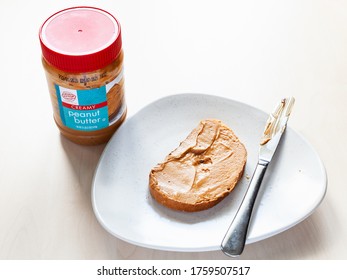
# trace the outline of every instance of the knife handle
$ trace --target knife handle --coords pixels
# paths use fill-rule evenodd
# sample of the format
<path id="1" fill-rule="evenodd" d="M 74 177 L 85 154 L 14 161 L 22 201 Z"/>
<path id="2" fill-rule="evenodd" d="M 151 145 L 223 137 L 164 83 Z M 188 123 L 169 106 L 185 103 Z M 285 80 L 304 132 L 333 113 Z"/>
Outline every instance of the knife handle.
<path id="1" fill-rule="evenodd" d="M 221 244 L 221 250 L 227 255 L 232 257 L 236 257 L 240 255 L 243 251 L 246 242 L 247 234 L 252 212 L 258 192 L 259 190 L 269 162 L 259 160 L 259 161 L 254 172 L 246 193 L 238 210 L 223 240 Z"/>

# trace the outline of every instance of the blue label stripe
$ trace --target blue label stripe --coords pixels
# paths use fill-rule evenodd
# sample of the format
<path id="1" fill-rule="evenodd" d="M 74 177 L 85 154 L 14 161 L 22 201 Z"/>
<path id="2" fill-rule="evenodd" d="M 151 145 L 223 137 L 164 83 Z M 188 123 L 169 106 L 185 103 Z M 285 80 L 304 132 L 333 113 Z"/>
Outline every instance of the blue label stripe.
<path id="1" fill-rule="evenodd" d="M 103 102 L 107 100 L 106 91 L 106 89 L 104 85 L 103 87 L 85 90 L 77 90 L 78 100 L 79 105 L 87 105 L 98 104 Z"/>
<path id="2" fill-rule="evenodd" d="M 60 114 L 61 119 L 63 124 L 66 125 L 64 110 L 62 103 L 60 91 L 59 85 L 55 84 L 56 93 L 58 101 L 59 108 Z"/>

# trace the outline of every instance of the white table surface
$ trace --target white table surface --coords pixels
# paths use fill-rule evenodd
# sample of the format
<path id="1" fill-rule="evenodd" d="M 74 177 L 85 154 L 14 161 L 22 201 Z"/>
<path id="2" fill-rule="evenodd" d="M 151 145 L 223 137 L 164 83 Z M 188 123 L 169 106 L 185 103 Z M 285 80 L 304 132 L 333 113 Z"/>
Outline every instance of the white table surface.
<path id="1" fill-rule="evenodd" d="M 189 1 L 185 0 L 167 1 L 43 1 L 33 7 L 33 1 L 4 0 L 0 4 L 1 41 L 0 66 L 1 128 L 0 149 L 0 259 L 228 259 L 219 251 L 194 253 L 170 252 L 141 248 L 113 237 L 100 226 L 93 213 L 91 202 L 91 184 L 94 171 L 105 145 L 94 147 L 78 146 L 61 137 L 52 117 L 52 110 L 40 57 L 41 52 L 38 37 L 38 30 L 42 22 L 53 13 L 66 7 L 88 5 L 106 9 L 118 18 L 122 26 L 125 61 L 126 93 L 129 117 L 147 104 L 163 96 L 178 93 L 204 93 L 227 97 L 269 111 L 281 97 L 291 95 L 296 96 L 296 105 L 289 125 L 309 141 L 321 157 L 328 175 L 328 191 L 323 202 L 311 216 L 291 229 L 268 239 L 248 245 L 240 259 L 347 259 L 347 188 L 346 184 L 347 146 L 347 2 L 322 0 L 269 1 Z"/>

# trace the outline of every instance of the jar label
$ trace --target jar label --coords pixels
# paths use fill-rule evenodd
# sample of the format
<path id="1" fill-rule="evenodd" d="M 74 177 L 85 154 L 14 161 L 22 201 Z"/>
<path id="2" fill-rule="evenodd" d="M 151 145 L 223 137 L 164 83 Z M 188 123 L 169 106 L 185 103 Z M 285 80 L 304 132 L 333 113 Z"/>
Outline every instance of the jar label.
<path id="1" fill-rule="evenodd" d="M 119 82 L 123 75 L 121 74 L 111 82 L 101 87 L 97 88 L 77 90 L 65 87 L 55 84 L 55 87 L 58 101 L 61 119 L 63 124 L 71 129 L 83 131 L 94 131 L 108 127 L 110 124 L 108 113 L 107 98 L 107 93 L 115 84 Z"/>

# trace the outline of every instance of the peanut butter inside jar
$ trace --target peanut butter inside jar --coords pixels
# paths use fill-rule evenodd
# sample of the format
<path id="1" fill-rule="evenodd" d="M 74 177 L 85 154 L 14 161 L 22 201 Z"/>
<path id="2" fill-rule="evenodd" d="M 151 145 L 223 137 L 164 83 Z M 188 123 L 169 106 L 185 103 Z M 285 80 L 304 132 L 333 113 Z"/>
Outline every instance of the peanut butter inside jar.
<path id="1" fill-rule="evenodd" d="M 78 7 L 64 10 L 52 15 L 42 26 L 40 30 L 40 37 L 42 52 L 42 62 L 45 72 L 53 110 L 53 114 L 55 122 L 63 136 L 76 143 L 84 145 L 94 145 L 107 142 L 113 134 L 126 118 L 126 106 L 124 94 L 123 60 L 124 56 L 122 49 L 120 26 L 116 19 L 106 11 L 90 7 Z"/>

